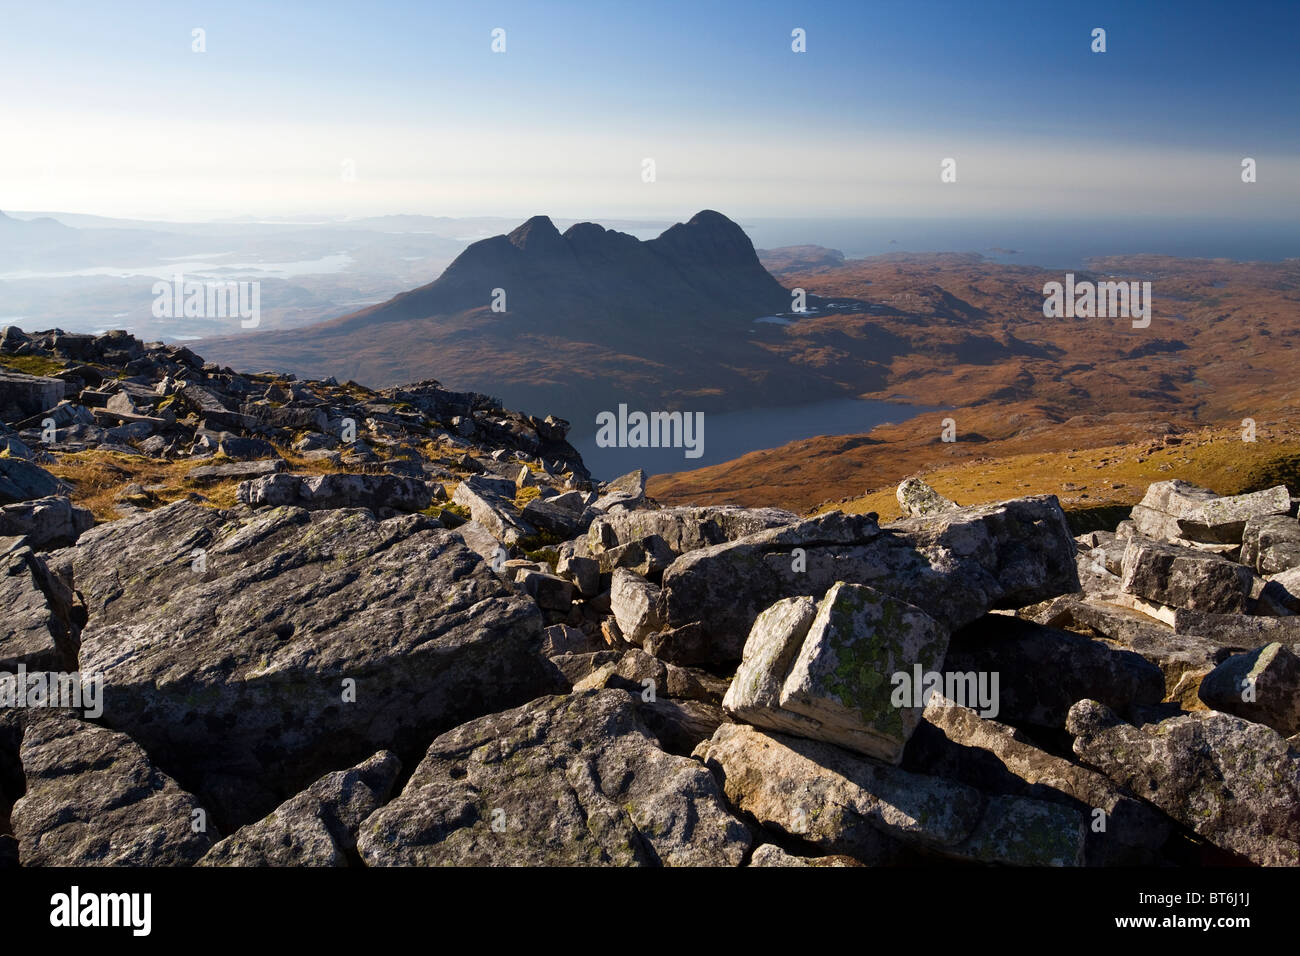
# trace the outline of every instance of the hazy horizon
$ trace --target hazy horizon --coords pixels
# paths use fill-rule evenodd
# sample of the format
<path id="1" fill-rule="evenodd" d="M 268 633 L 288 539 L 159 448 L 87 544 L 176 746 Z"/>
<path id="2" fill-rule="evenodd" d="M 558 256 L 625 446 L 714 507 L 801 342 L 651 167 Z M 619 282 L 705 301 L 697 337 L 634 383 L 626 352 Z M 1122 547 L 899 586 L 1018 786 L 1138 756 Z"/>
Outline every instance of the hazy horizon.
<path id="1" fill-rule="evenodd" d="M 140 4 L 134 15 L 57 3 L 8 11 L 0 55 L 15 90 L 0 110 L 6 128 L 19 131 L 0 158 L 0 209 L 59 209 L 114 217 L 176 220 L 391 214 L 508 216 L 523 208 L 568 218 L 678 218 L 705 207 L 737 218 L 1024 216 L 1032 218 L 1187 216 L 1246 221 L 1286 221 L 1300 209 L 1300 133 L 1284 118 L 1300 114 L 1300 92 L 1287 74 L 1300 13 L 1293 5 L 1254 2 L 1225 13 L 1178 4 L 1094 4 L 1085 12 L 1016 1 L 971 10 L 953 3 L 828 4 L 792 9 L 777 3 L 667 4 L 650 11 L 569 4 L 427 5 L 399 2 L 374 3 L 363 20 L 335 8 L 234 2 L 223 7 Z M 1248 156 L 1258 163 L 1258 181 L 1242 184 L 1239 164 Z M 957 181 L 940 183 L 940 163 L 955 158 Z M 1106 29 L 1106 52 L 1091 51 L 1093 28 Z M 805 53 L 792 51 L 793 30 L 804 30 Z M 504 30 L 504 53 L 491 50 L 496 29 Z M 654 182 L 641 178 L 646 159 L 654 160 Z"/>

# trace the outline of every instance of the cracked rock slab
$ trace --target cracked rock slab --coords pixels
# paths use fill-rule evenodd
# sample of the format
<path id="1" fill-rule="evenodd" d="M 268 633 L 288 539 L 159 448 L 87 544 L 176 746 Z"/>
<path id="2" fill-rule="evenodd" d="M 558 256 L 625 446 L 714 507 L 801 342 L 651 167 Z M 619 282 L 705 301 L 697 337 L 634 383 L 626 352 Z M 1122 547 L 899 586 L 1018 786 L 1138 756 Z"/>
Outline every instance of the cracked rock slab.
<path id="1" fill-rule="evenodd" d="M 1188 713 L 1139 727 L 1125 723 L 1102 703 L 1084 699 L 1071 708 L 1067 729 L 1075 736 L 1074 751 L 1080 758 L 1138 796 L 1144 798 L 1215 845 L 1262 865 L 1294 866 L 1300 863 L 1300 753 L 1289 749 L 1286 740 L 1270 727 L 1217 711 Z"/>
<path id="2" fill-rule="evenodd" d="M 65 712 L 44 710 L 26 718 L 20 754 L 28 788 L 11 813 L 21 861 L 25 866 L 176 866 L 193 864 L 209 849 L 216 832 L 206 820 L 199 802 L 155 766 L 143 749 L 126 735 L 87 723 Z M 207 830 L 195 832 L 200 820 Z"/>
<path id="3" fill-rule="evenodd" d="M 853 754 L 829 744 L 762 731 L 742 724 L 724 724 L 696 752 L 718 776 L 731 803 L 770 830 L 804 840 L 822 853 L 845 854 L 871 866 L 893 861 L 901 845 L 950 858 L 1014 865 L 1081 865 L 1085 827 L 1082 815 L 1069 807 L 1021 797 L 985 794 L 964 784 L 915 773 Z"/>
<path id="4" fill-rule="evenodd" d="M 217 843 L 197 864 L 203 866 L 296 866 L 341 867 L 349 865 L 348 854 L 355 850 L 356 834 L 362 822 L 387 800 L 400 770 L 400 760 L 393 754 L 384 750 L 356 767 L 327 775 L 258 822 L 247 826 Z"/>
<path id="5" fill-rule="evenodd" d="M 436 738 L 400 796 L 365 821 L 357 844 L 363 860 L 369 866 L 487 865 L 670 865 L 735 866 L 743 862 L 752 842 L 747 828 L 728 812 L 716 780 L 700 763 L 663 752 L 638 717 L 633 696 L 621 690 L 603 690 L 540 699 L 518 708 L 472 721 Z"/>
<path id="6" fill-rule="evenodd" d="M 104 675 L 104 723 L 128 732 L 214 808 L 228 831 L 259 818 L 326 772 L 384 749 L 415 752 L 438 733 L 465 720 L 560 689 L 559 675 L 540 656 L 542 618 L 535 604 L 501 580 L 456 535 L 415 514 L 380 522 L 366 510 L 222 512 L 180 502 L 146 514 L 100 526 L 83 536 L 77 547 L 61 553 L 88 605 L 89 623 L 82 635 L 81 670 Z"/>

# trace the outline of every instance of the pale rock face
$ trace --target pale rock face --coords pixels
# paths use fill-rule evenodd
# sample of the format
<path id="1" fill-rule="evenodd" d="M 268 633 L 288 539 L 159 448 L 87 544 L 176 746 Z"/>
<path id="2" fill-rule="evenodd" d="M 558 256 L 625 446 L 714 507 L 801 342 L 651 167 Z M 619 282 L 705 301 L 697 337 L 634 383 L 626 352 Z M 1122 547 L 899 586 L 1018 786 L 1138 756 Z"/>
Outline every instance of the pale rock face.
<path id="1" fill-rule="evenodd" d="M 815 726 L 790 714 L 793 727 L 787 728 L 764 722 L 770 711 L 779 710 L 781 689 L 817 613 L 817 605 L 811 597 L 796 597 L 781 600 L 758 616 L 752 628 L 744 648 L 742 661 L 723 701 L 724 709 L 740 720 L 774 729 L 789 729 L 797 734 L 798 728 Z"/>
<path id="2" fill-rule="evenodd" d="M 911 678 L 919 665 L 922 674 L 939 670 L 948 644 L 948 634 L 920 609 L 868 587 L 838 583 L 826 594 L 781 690 L 780 708 L 812 719 L 820 725 L 817 737 L 896 764 L 901 758 L 903 748 L 920 719 L 922 708 L 911 704 L 898 706 L 890 676 L 901 672 Z"/>
<path id="3" fill-rule="evenodd" d="M 1300 659 L 1283 644 L 1275 642 L 1245 654 L 1232 656 L 1217 666 L 1200 684 L 1199 696 L 1209 707 L 1272 727 L 1286 737 L 1300 733 Z"/>
<path id="4" fill-rule="evenodd" d="M 913 477 L 904 480 L 897 488 L 896 495 L 899 504 L 907 514 L 914 516 L 927 516 L 953 510 L 959 507 L 956 503 L 939 494 L 923 480 Z"/>
<path id="5" fill-rule="evenodd" d="M 1262 574 L 1272 575 L 1300 568 L 1300 523 L 1293 516 L 1282 514 L 1252 516 L 1245 524 L 1242 536 L 1241 562 Z"/>
<path id="6" fill-rule="evenodd" d="M 1126 593 L 1168 606 L 1217 613 L 1244 613 L 1250 585 L 1250 573 L 1247 569 L 1221 556 L 1139 537 L 1129 539 L 1122 563 L 1121 589 Z"/>
<path id="7" fill-rule="evenodd" d="M 1286 516 L 1290 509 L 1290 494 L 1283 484 L 1261 491 L 1242 495 L 1213 498 L 1179 516 L 1178 523 L 1183 536 L 1195 541 L 1231 544 L 1240 544 L 1247 520 L 1272 515 Z"/>
<path id="8" fill-rule="evenodd" d="M 610 595 L 611 607 L 620 630 L 627 639 L 635 644 L 642 644 L 648 636 L 662 628 L 662 620 L 658 610 L 659 589 L 640 576 L 623 568 L 616 568 L 613 575 Z"/>
<path id="9" fill-rule="evenodd" d="M 779 602 L 759 616 L 746 643 L 742 665 L 724 700 L 724 706 L 734 717 L 767 728 L 825 741 L 890 762 L 898 762 L 910 734 L 920 720 L 921 706 L 915 706 L 910 692 L 902 705 L 895 698 L 894 673 L 904 673 L 910 682 L 918 665 L 923 673 L 938 670 L 947 647 L 947 633 L 919 609 L 870 588 L 840 582 L 815 606 L 811 598 L 793 598 Z"/>
<path id="10" fill-rule="evenodd" d="M 1290 497 L 1284 485 L 1258 492 L 1235 496 L 1220 496 L 1209 490 L 1180 480 L 1171 480 L 1150 485 L 1141 503 L 1133 508 L 1132 518 L 1140 534 L 1160 540 L 1239 545 L 1247 522 L 1250 518 L 1270 515 L 1287 514 L 1290 508 Z"/>

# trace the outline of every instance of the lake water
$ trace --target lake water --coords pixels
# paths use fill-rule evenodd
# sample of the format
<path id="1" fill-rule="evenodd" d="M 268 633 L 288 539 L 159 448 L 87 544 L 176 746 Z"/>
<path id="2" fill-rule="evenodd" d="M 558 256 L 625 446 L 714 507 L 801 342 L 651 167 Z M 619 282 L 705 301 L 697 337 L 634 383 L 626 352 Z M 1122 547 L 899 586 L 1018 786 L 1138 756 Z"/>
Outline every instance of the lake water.
<path id="1" fill-rule="evenodd" d="M 853 399 L 837 399 L 797 406 L 704 415 L 702 454 L 696 458 L 687 458 L 683 448 L 599 448 L 594 433 L 570 436 L 595 480 L 608 480 L 639 468 L 651 475 L 695 469 L 728 461 L 753 451 L 778 447 L 793 441 L 820 436 L 864 433 L 881 424 L 902 422 L 918 414 L 934 411 L 938 408 Z"/>

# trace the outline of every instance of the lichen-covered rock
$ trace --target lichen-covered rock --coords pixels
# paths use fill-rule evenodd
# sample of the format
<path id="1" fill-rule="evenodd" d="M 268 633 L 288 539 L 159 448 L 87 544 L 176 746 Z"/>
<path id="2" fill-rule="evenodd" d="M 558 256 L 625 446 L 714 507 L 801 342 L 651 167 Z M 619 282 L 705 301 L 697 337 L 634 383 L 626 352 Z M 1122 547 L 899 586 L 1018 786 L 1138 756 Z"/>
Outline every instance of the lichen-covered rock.
<path id="1" fill-rule="evenodd" d="M 718 776 L 731 803 L 771 831 L 798 838 L 825 853 L 846 854 L 868 865 L 881 865 L 896 859 L 900 846 L 953 858 L 1017 865 L 1079 865 L 1083 854 L 1083 818 L 1070 807 L 1019 797 L 987 796 L 963 784 L 910 772 L 860 756 L 822 742 L 767 732 L 742 724 L 724 724 L 696 752 Z"/>
<path id="2" fill-rule="evenodd" d="M 81 669 L 104 674 L 104 722 L 130 733 L 169 767 L 182 768 L 228 831 L 262 816 L 341 763 L 361 760 L 381 749 L 412 750 L 451 725 L 562 688 L 560 677 L 539 654 L 542 620 L 536 604 L 499 579 L 456 535 L 415 514 L 380 522 L 369 511 L 278 508 L 239 515 L 180 502 L 137 517 L 102 525 L 83 536 L 76 548 L 59 553 L 88 605 L 90 623 L 82 633 Z"/>
<path id="3" fill-rule="evenodd" d="M 1253 516 L 1246 522 L 1242 537 L 1241 562 L 1262 574 L 1271 575 L 1300 567 L 1300 524 L 1295 517 L 1285 514 Z"/>
<path id="4" fill-rule="evenodd" d="M 1122 564 L 1121 589 L 1128 594 L 1169 606 L 1216 613 L 1244 613 L 1250 586 L 1250 575 L 1247 569 L 1218 555 L 1135 536 L 1127 543 Z"/>
<path id="5" fill-rule="evenodd" d="M 1084 856 L 1088 866 L 1156 864 L 1171 830 L 1169 820 L 1145 802 L 1120 789 L 1104 775 L 1043 750 L 1030 741 L 1023 731 L 978 715 L 974 710 L 937 695 L 925 708 L 924 719 L 908 744 L 903 769 L 954 779 L 984 792 L 1026 797 L 1063 804 L 1083 815 L 1088 824 Z"/>
<path id="6" fill-rule="evenodd" d="M 1272 643 L 1248 653 L 1229 657 L 1215 668 L 1201 683 L 1198 695 L 1209 707 L 1268 725 L 1288 737 L 1300 732 L 1300 659 L 1282 643 Z"/>
<path id="7" fill-rule="evenodd" d="M 194 864 L 210 847 L 217 834 L 197 800 L 159 770 L 141 748 L 126 735 L 87 723 L 64 711 L 34 711 L 26 717 L 20 757 L 26 780 L 26 794 L 13 806 L 12 823 L 24 866 L 173 866 Z"/>
<path id="8" fill-rule="evenodd" d="M 807 620 L 809 599 L 790 599 L 779 603 L 759 617 L 746 645 L 746 658 L 729 691 L 729 713 L 758 725 L 823 740 L 890 762 L 898 762 L 910 734 L 920 719 L 922 708 L 909 693 L 903 703 L 896 699 L 895 674 L 904 673 L 910 682 L 917 666 L 923 674 L 938 669 L 947 647 L 947 633 L 920 609 L 868 587 L 840 583 L 828 590 L 811 621 Z"/>
<path id="9" fill-rule="evenodd" d="M 400 770 L 400 762 L 394 754 L 383 751 L 353 768 L 329 774 L 258 822 L 249 825 L 217 843 L 197 864 L 203 866 L 313 866 L 340 867 L 349 865 L 349 855 L 355 851 L 356 835 L 361 823 L 387 800 Z"/>
<path id="10" fill-rule="evenodd" d="M 632 695 L 615 689 L 538 699 L 520 708 L 476 719 L 436 738 L 399 797 L 364 821 L 357 847 L 369 866 L 442 865 L 740 865 L 752 844 L 745 826 L 728 812 L 715 778 L 695 761 L 663 752 L 642 723 Z"/>
<path id="11" fill-rule="evenodd" d="M 1076 547 L 1056 498 L 1047 496 L 965 508 L 925 518 L 909 518 L 882 529 L 869 517 L 831 513 L 684 554 L 669 567 L 663 578 L 663 606 L 670 629 L 698 622 L 715 664 L 739 660 L 744 640 L 758 614 L 781 598 L 824 593 L 838 581 L 866 585 L 918 606 L 948 630 L 968 623 L 993 607 L 1019 607 L 1078 589 Z"/>
<path id="12" fill-rule="evenodd" d="M 941 495 L 920 478 L 910 477 L 899 484 L 896 490 L 896 497 L 900 506 L 906 514 L 914 516 L 925 516 L 937 514 L 958 508 L 956 503 Z"/>
<path id="13" fill-rule="evenodd" d="M 1071 709 L 1067 729 L 1075 736 L 1074 753 L 1120 785 L 1147 800 L 1216 846 L 1263 865 L 1300 865 L 1300 753 L 1290 750 L 1285 739 L 1268 726 L 1216 711 L 1184 714 L 1142 727 L 1127 724 L 1102 703 L 1085 699 Z"/>
<path id="14" fill-rule="evenodd" d="M 76 671 L 79 640 L 80 610 L 72 593 L 61 579 L 50 571 L 44 560 L 25 546 L 19 545 L 0 555 L 0 606 L 6 610 L 0 624 L 0 671 L 14 671 L 21 664 L 29 670 Z"/>

